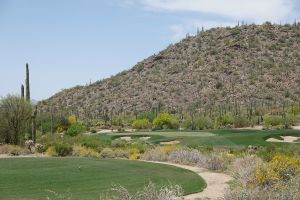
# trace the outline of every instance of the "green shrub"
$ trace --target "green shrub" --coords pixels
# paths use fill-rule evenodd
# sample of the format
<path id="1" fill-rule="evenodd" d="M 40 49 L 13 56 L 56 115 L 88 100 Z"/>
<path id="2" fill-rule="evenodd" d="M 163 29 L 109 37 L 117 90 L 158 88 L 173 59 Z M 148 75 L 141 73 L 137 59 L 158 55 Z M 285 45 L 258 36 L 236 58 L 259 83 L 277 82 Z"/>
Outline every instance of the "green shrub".
<path id="1" fill-rule="evenodd" d="M 251 123 L 246 117 L 240 116 L 238 118 L 237 116 L 234 120 L 234 127 L 237 128 L 247 127 L 251 125 Z"/>
<path id="2" fill-rule="evenodd" d="M 206 117 L 200 117 L 196 119 L 196 125 L 197 129 L 202 130 L 208 129 L 212 129 L 213 127 L 213 122 L 210 118 Z"/>
<path id="3" fill-rule="evenodd" d="M 97 132 L 94 128 L 93 130 L 92 128 L 91 133 L 97 133 Z"/>
<path id="4" fill-rule="evenodd" d="M 225 115 L 224 115 L 218 118 L 217 119 L 215 123 L 216 123 L 216 128 L 232 128 L 232 127 L 234 123 L 234 119 L 232 115 L 233 114 L 227 114 Z"/>
<path id="5" fill-rule="evenodd" d="M 115 154 L 113 150 L 110 148 L 106 148 L 102 150 L 101 153 L 101 157 L 106 158 L 115 158 Z"/>
<path id="6" fill-rule="evenodd" d="M 266 115 L 264 118 L 264 126 L 265 128 L 269 128 L 279 126 L 282 124 L 282 118 L 281 116 L 273 115 Z"/>
<path id="7" fill-rule="evenodd" d="M 138 119 L 134 121 L 132 125 L 133 128 L 136 129 L 140 130 L 141 129 L 146 129 L 148 128 L 150 123 L 148 119 Z"/>
<path id="8" fill-rule="evenodd" d="M 16 156 L 21 155 L 28 154 L 31 152 L 27 149 L 19 147 L 21 146 L 11 145 L 0 145 L 0 154 L 7 154 L 12 156 Z"/>
<path id="9" fill-rule="evenodd" d="M 91 148 L 95 150 L 100 153 L 100 152 L 108 145 L 103 142 L 104 141 L 98 140 L 85 140 L 81 143 L 82 145 L 83 146 L 89 148 Z"/>
<path id="10" fill-rule="evenodd" d="M 115 150 L 115 156 L 118 158 L 124 158 L 129 159 L 130 155 L 130 150 L 126 149 L 122 149 L 118 148 Z"/>
<path id="11" fill-rule="evenodd" d="M 85 126 L 78 123 L 76 123 L 69 127 L 66 133 L 66 135 L 73 136 L 71 137 L 76 136 L 81 133 L 82 133 L 87 130 Z"/>
<path id="12" fill-rule="evenodd" d="M 111 146 L 114 147 L 118 148 L 123 147 L 125 147 L 127 145 L 127 141 L 122 139 L 119 139 L 112 141 Z"/>
<path id="13" fill-rule="evenodd" d="M 93 149 L 84 147 L 82 146 L 74 145 L 73 147 L 73 151 L 72 155 L 74 156 L 85 157 L 91 157 L 95 158 L 96 157 L 100 157 L 100 154 Z"/>
<path id="14" fill-rule="evenodd" d="M 72 146 L 71 146 L 67 144 L 56 144 L 54 145 L 55 151 L 56 151 L 58 156 L 63 157 L 67 156 L 72 154 L 73 149 Z"/>
<path id="15" fill-rule="evenodd" d="M 153 122 L 153 121 L 155 118 L 155 113 L 151 112 L 144 112 L 146 113 L 142 113 L 138 115 L 138 119 L 148 119 L 149 122 Z"/>
<path id="16" fill-rule="evenodd" d="M 154 128 L 163 129 L 177 129 L 179 125 L 178 120 L 173 117 L 169 114 L 165 113 L 163 113 L 159 115 L 154 119 L 153 123 L 154 127 Z"/>

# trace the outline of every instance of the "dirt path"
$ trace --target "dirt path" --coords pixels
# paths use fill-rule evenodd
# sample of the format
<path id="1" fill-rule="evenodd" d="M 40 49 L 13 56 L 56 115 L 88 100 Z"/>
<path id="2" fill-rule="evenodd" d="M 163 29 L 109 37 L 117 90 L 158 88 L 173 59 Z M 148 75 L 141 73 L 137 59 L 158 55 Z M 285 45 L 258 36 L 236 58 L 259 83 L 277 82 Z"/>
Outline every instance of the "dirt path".
<path id="1" fill-rule="evenodd" d="M 14 156 L 6 154 L 0 154 L 0 159 L 3 158 L 41 158 L 48 157 L 42 154 L 34 154 L 22 155 Z"/>
<path id="2" fill-rule="evenodd" d="M 190 166 L 171 163 L 164 162 L 146 161 L 145 162 L 157 163 L 174 166 L 186 169 L 192 171 L 196 173 L 200 176 L 206 181 L 207 185 L 203 192 L 193 194 L 185 196 L 184 199 L 186 200 L 207 199 L 216 200 L 222 198 L 224 195 L 225 190 L 228 186 L 228 184 L 227 184 L 232 178 L 231 176 L 221 173 L 212 172 L 202 168 Z"/>

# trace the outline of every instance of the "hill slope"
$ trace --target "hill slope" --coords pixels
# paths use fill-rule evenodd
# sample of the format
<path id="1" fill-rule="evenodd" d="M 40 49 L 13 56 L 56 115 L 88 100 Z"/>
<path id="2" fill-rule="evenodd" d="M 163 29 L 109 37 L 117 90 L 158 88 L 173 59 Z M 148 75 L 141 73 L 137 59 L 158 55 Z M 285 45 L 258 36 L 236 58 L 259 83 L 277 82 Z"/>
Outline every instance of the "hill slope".
<path id="1" fill-rule="evenodd" d="M 291 102 L 299 100 L 300 88 L 300 59 L 299 55 L 300 49 L 300 26 L 287 25 L 281 26 L 267 23 L 263 25 L 254 25 L 231 28 L 217 28 L 202 32 L 193 37 L 189 37 L 174 45 L 170 45 L 167 49 L 136 64 L 131 70 L 122 72 L 110 78 L 95 83 L 89 86 L 76 87 L 59 92 L 49 99 L 40 103 L 40 109 L 48 110 L 51 103 L 56 110 L 61 108 L 90 117 L 95 117 L 105 111 L 113 108 L 118 111 L 148 111 L 154 108 L 161 107 L 171 109 L 186 109 L 191 106 L 201 107 L 211 105 L 237 101 L 241 103 L 252 101 L 273 101 L 280 102 L 287 101 Z"/>

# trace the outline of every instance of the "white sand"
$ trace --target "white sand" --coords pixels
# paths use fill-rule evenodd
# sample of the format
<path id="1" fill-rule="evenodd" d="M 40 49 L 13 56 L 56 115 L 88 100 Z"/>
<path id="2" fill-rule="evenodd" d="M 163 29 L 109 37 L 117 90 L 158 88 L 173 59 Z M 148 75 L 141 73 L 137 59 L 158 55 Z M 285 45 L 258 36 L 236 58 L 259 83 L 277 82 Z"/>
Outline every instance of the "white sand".
<path id="1" fill-rule="evenodd" d="M 177 140 L 173 141 L 167 142 L 162 142 L 159 144 L 164 145 L 171 145 L 178 144 L 181 142 Z"/>
<path id="2" fill-rule="evenodd" d="M 270 142 L 276 142 L 291 143 L 298 143 L 300 142 L 296 142 L 299 138 L 300 140 L 300 137 L 288 136 L 282 136 L 280 137 L 284 140 L 280 140 L 275 138 L 270 138 L 265 141 Z"/>

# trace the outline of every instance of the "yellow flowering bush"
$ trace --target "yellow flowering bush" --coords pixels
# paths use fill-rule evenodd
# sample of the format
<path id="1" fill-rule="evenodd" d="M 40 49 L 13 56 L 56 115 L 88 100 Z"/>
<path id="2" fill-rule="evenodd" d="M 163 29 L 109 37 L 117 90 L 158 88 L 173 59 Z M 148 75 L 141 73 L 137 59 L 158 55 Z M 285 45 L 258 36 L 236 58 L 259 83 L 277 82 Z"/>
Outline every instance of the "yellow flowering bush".
<path id="1" fill-rule="evenodd" d="M 93 149 L 85 147 L 75 145 L 73 148 L 73 156 L 86 157 L 100 157 L 100 154 Z"/>
<path id="2" fill-rule="evenodd" d="M 257 169 L 256 172 L 256 178 L 259 184 L 264 186 L 267 185 L 271 185 L 275 184 L 280 181 L 286 181 L 290 180 L 293 176 L 300 172 L 300 160 L 297 158 L 279 155 L 272 158 L 272 159 L 269 163 L 260 165 Z"/>
<path id="3" fill-rule="evenodd" d="M 136 160 L 140 158 L 141 156 L 140 152 L 137 148 L 134 148 L 130 149 L 130 154 L 129 159 L 132 160 Z"/>
<path id="4" fill-rule="evenodd" d="M 70 116 L 69 115 L 68 120 L 69 125 L 73 125 L 77 123 L 77 121 L 76 117 L 72 116 Z"/>
<path id="5" fill-rule="evenodd" d="M 54 146 L 51 146 L 47 149 L 46 154 L 47 155 L 51 157 L 59 156 L 58 155 L 58 154 Z"/>
<path id="6" fill-rule="evenodd" d="M 165 154 L 170 155 L 171 153 L 172 152 L 177 149 L 177 146 L 175 145 L 167 145 L 163 147 L 163 150 Z"/>

